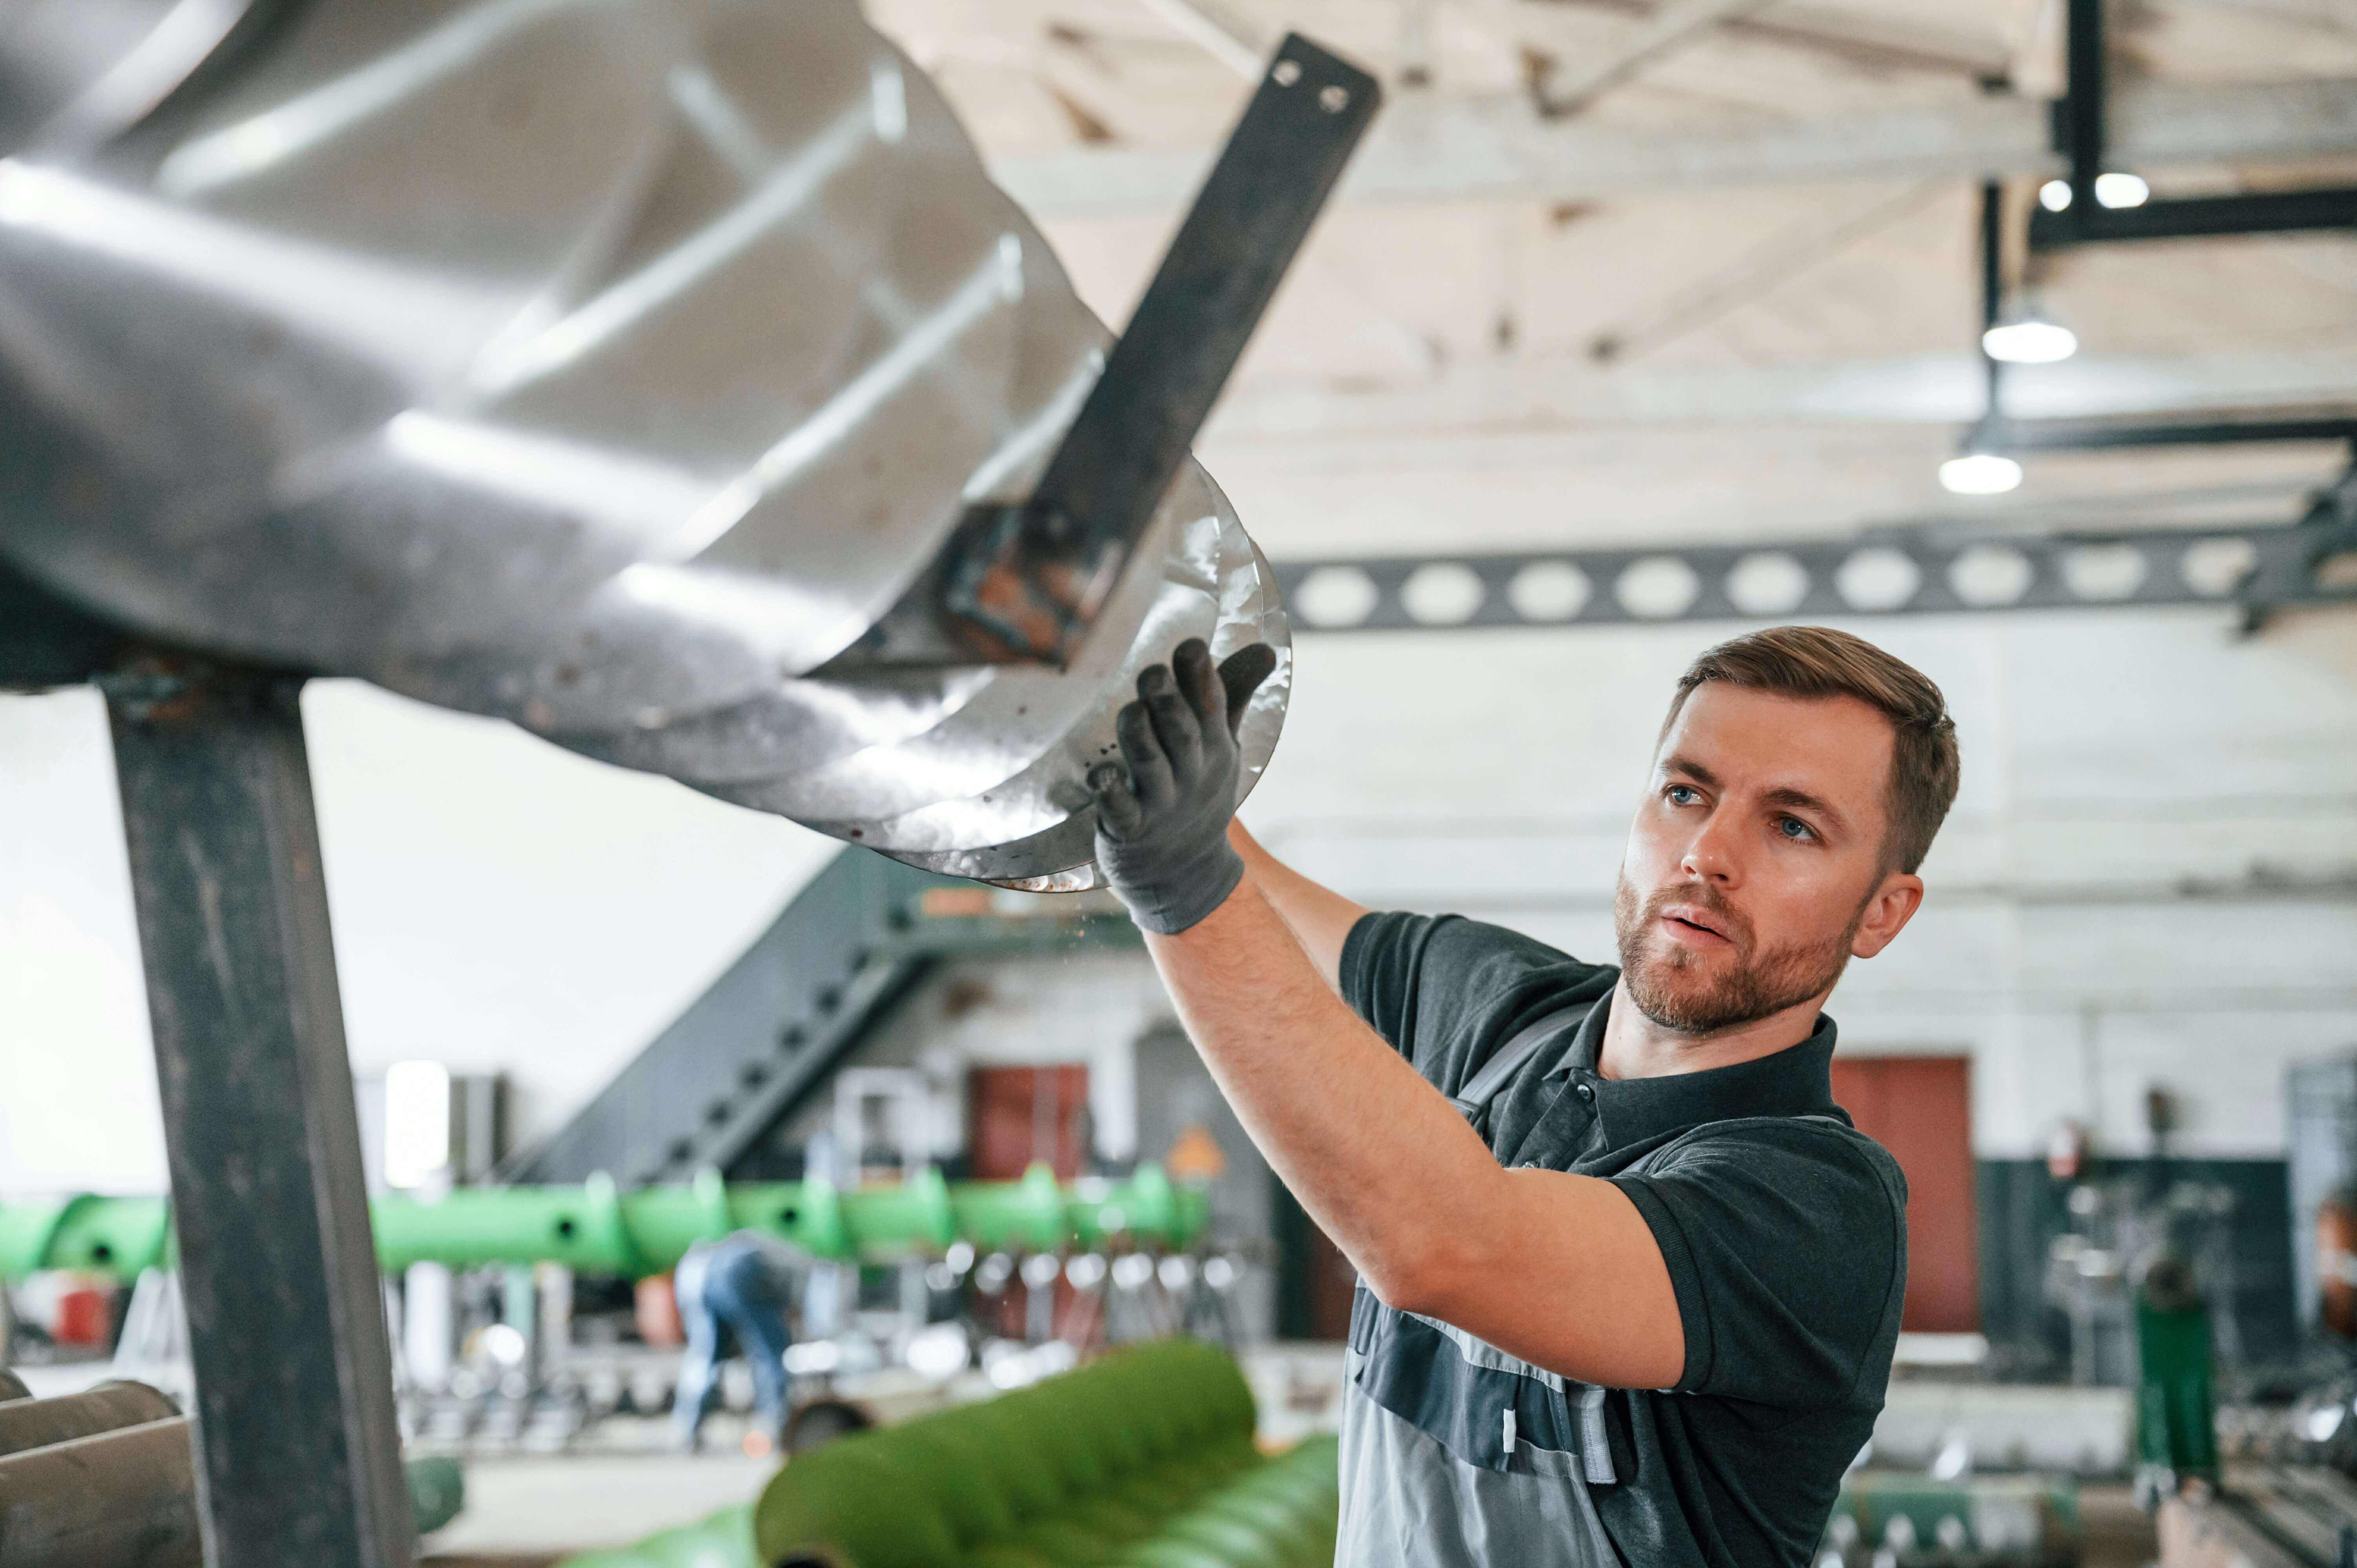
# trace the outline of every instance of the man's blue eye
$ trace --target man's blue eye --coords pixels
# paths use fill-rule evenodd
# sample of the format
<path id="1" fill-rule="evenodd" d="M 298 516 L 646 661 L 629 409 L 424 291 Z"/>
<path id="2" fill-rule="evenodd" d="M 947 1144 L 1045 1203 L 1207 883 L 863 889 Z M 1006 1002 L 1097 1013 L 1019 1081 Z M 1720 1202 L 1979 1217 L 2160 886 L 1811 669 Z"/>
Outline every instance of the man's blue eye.
<path id="1" fill-rule="evenodd" d="M 1813 831 L 1804 823 L 1794 818 L 1785 817 L 1779 820 L 1779 830 L 1788 838 L 1796 840 L 1813 836 Z"/>
<path id="2" fill-rule="evenodd" d="M 1676 785 L 1669 787 L 1667 794 L 1672 803 L 1682 805 L 1689 803 L 1697 797 L 1697 792 L 1690 787 Z"/>

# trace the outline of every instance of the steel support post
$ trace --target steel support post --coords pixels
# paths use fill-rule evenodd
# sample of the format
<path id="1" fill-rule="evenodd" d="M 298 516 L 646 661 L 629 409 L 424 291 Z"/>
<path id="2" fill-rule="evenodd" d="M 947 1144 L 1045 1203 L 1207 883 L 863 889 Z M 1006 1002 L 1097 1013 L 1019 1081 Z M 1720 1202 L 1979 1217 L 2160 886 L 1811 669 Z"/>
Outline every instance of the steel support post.
<path id="1" fill-rule="evenodd" d="M 104 678 L 156 1056 L 201 1435 L 198 1490 L 206 1559 L 215 1568 L 408 1568 L 413 1550 L 391 1383 L 388 1341 L 364 1183 L 296 677 L 189 661 L 146 663 Z"/>

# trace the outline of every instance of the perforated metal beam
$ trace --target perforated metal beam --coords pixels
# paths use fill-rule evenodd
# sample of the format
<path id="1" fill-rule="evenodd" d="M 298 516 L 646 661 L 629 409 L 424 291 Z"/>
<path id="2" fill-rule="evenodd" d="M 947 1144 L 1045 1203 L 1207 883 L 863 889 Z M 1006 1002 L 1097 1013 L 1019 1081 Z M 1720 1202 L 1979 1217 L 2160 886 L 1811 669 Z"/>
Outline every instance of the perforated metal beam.
<path id="1" fill-rule="evenodd" d="M 2344 581 L 2343 563 L 2357 563 L 2357 521 L 2320 506 L 2319 516 L 2297 525 L 1951 541 L 1901 537 L 1717 546 L 1279 562 L 1275 570 L 1297 628 L 1314 631 L 1408 631 L 1501 627 L 1566 627 L 1684 621 L 2236 604 L 2254 615 L 2296 605 L 2357 603 L 2357 582 Z"/>

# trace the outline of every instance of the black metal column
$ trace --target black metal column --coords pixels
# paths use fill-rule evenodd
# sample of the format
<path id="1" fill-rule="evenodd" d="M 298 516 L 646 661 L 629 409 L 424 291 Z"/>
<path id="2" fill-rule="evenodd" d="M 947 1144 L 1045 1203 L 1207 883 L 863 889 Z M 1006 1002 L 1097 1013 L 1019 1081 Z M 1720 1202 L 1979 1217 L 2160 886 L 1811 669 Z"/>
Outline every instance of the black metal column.
<path id="1" fill-rule="evenodd" d="M 149 663 L 104 678 L 157 1059 L 181 1270 L 194 1361 L 200 1455 L 198 1485 L 207 1561 L 216 1568 L 407 1568 L 412 1534 L 401 1472 L 382 1288 L 373 1251 L 296 677 L 188 661 Z"/>

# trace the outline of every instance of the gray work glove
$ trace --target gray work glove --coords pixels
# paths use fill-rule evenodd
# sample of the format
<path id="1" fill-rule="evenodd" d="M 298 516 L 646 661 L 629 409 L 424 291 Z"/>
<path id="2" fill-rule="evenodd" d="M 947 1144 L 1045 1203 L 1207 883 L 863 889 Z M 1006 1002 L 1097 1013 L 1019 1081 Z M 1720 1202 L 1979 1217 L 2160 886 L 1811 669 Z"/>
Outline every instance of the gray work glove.
<path id="1" fill-rule="evenodd" d="M 1265 644 L 1247 645 L 1215 668 L 1204 640 L 1191 638 L 1177 647 L 1169 665 L 1151 665 L 1137 677 L 1138 700 L 1124 706 L 1115 726 L 1125 765 L 1106 762 L 1091 768 L 1087 780 L 1097 802 L 1096 861 L 1140 928 L 1166 936 L 1185 930 L 1216 910 L 1241 881 L 1244 866 L 1225 838 L 1234 811 L 1243 762 L 1236 732 L 1252 693 L 1275 668 L 1275 652 Z"/>

